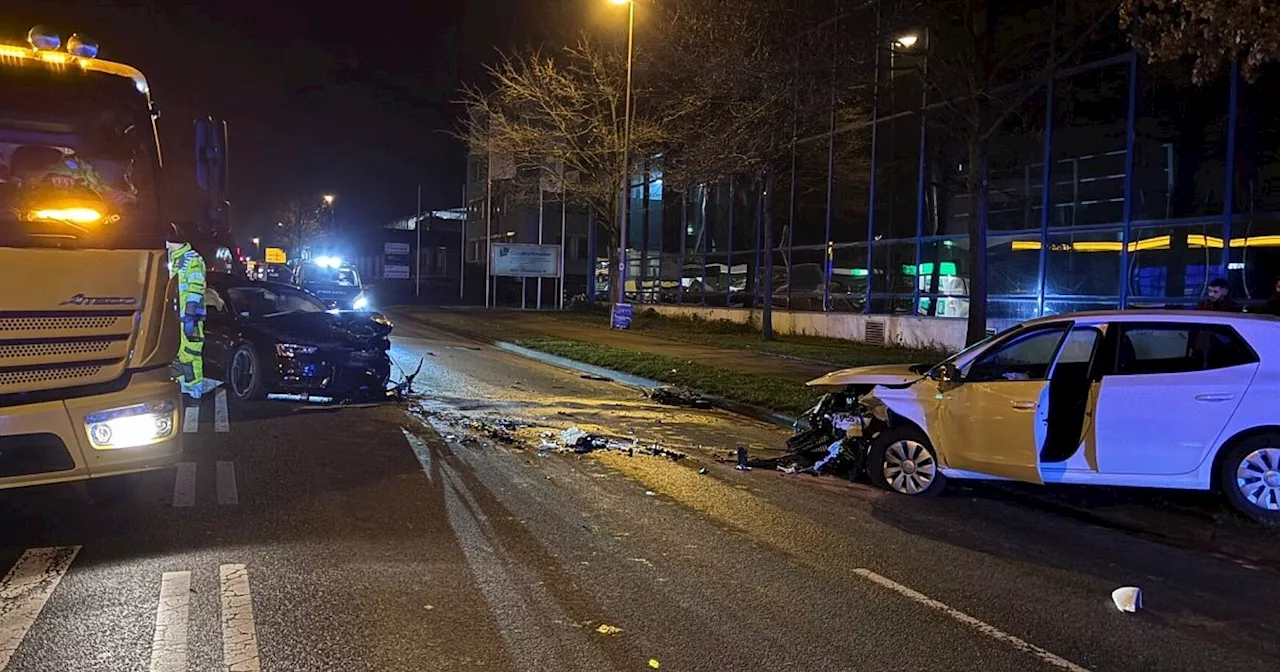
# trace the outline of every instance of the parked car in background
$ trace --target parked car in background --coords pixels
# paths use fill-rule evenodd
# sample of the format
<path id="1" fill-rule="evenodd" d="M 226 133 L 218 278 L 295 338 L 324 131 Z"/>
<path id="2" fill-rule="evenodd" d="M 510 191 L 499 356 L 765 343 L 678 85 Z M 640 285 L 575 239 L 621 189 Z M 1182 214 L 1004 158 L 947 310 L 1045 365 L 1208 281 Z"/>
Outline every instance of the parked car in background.
<path id="1" fill-rule="evenodd" d="M 293 269 L 286 264 L 272 263 L 262 263 L 259 266 L 257 279 L 267 282 L 272 282 L 288 284 L 292 284 L 293 273 Z"/>
<path id="2" fill-rule="evenodd" d="M 1280 349 L 1280 319 L 1240 314 L 1136 310 L 1061 315 L 1028 322 L 984 341 L 934 366 L 880 366 L 840 370 L 808 383 L 812 386 L 841 388 L 811 412 L 809 419 L 838 426 L 862 451 L 868 475 L 875 485 L 906 495 L 936 495 L 948 477 L 1005 479 L 1024 482 L 1219 490 L 1235 508 L 1259 520 L 1280 524 Z"/>
<path id="3" fill-rule="evenodd" d="M 390 372 L 389 339 L 393 324 L 378 312 L 332 310 L 309 293 L 288 285 L 254 281 L 223 274 L 209 274 L 206 293 L 205 376 L 224 379 L 233 397 L 243 400 L 260 399 L 271 393 L 328 397 L 336 400 L 385 398 Z"/>

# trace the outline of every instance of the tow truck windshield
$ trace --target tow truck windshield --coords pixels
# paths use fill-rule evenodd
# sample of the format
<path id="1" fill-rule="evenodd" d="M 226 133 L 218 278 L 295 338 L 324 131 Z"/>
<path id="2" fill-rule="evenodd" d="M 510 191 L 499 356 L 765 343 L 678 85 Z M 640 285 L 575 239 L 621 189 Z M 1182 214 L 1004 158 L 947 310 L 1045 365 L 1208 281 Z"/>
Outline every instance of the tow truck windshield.
<path id="1" fill-rule="evenodd" d="M 166 231 L 160 216 L 156 188 L 158 153 L 148 101 L 129 78 L 103 73 L 20 65 L 0 65 L 0 247 L 112 248 L 162 248 Z"/>

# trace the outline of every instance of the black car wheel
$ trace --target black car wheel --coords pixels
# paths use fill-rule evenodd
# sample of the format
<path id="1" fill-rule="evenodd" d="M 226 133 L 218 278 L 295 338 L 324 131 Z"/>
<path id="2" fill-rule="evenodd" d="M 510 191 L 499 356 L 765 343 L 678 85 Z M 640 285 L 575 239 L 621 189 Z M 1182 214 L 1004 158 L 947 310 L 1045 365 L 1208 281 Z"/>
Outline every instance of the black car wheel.
<path id="1" fill-rule="evenodd" d="M 266 397 L 265 376 L 259 357 L 251 345 L 243 344 L 236 349 L 231 356 L 227 374 L 228 385 L 234 397 L 240 400 L 256 400 Z"/>

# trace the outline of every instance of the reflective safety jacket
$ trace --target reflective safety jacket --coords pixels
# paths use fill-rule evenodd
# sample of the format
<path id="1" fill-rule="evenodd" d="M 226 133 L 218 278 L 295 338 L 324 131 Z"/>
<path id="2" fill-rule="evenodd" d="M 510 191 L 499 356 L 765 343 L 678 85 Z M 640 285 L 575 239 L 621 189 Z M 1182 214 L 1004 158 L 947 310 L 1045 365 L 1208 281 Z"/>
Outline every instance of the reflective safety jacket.
<path id="1" fill-rule="evenodd" d="M 194 251 L 189 243 L 185 243 L 170 252 L 169 256 L 171 277 L 176 275 L 178 283 L 179 312 L 185 320 L 202 320 L 205 315 L 205 307 L 206 269 L 204 261 L 200 255 Z"/>

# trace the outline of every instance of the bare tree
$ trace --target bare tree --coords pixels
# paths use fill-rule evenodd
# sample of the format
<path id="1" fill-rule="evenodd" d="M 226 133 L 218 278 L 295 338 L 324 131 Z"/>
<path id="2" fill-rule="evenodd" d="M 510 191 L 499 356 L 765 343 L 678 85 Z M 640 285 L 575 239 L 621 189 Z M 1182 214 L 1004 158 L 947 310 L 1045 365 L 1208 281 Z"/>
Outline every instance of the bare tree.
<path id="1" fill-rule="evenodd" d="M 277 233 L 291 255 L 296 256 L 306 247 L 319 241 L 325 236 L 326 232 L 321 220 L 321 207 L 312 204 L 310 199 L 291 197 L 280 203 L 275 210 L 275 216 L 278 224 Z"/>
<path id="2" fill-rule="evenodd" d="M 1153 62 L 1187 59 L 1192 60 L 1192 79 L 1197 85 L 1210 81 L 1232 61 L 1239 61 L 1243 75 L 1252 81 L 1262 64 L 1280 59 L 1280 5 L 1273 0 L 1123 0 L 1120 10 L 1122 27 L 1132 28 L 1135 43 L 1146 51 Z"/>
<path id="3" fill-rule="evenodd" d="M 992 138 L 1018 119 L 1028 102 L 1039 93 L 1062 66 L 1076 59 L 1083 48 L 1094 42 L 1116 14 L 1121 0 L 1062 0 L 1062 5 L 1069 5 L 1075 20 L 1066 25 L 1042 4 L 1029 3 L 1014 15 L 1011 5 L 1005 5 L 999 17 L 993 16 L 990 0 L 884 0 L 879 30 L 871 33 L 884 62 L 902 45 L 896 36 L 909 33 L 926 43 L 921 46 L 927 55 L 916 63 L 931 99 L 939 103 L 927 112 L 934 123 L 948 129 L 963 152 L 963 190 L 968 200 L 967 225 L 969 240 L 969 312 L 966 342 L 973 343 L 985 337 L 987 321 L 989 208 L 991 193 L 987 170 Z"/>
<path id="4" fill-rule="evenodd" d="M 847 48 L 847 26 L 842 26 L 838 16 L 839 2 L 748 0 L 676 0 L 671 3 L 656 70 L 663 75 L 663 93 L 673 99 L 667 106 L 680 112 L 668 132 L 664 169 L 667 182 L 684 187 L 744 178 L 757 184 L 765 262 L 757 271 L 757 287 L 763 283 L 762 338 L 772 340 L 773 260 L 775 247 L 774 200 L 778 173 L 789 168 L 799 131 L 820 125 L 837 112 L 849 122 L 862 114 L 850 97 L 843 96 L 859 83 L 848 78 L 861 71 L 850 62 L 853 51 Z M 813 151 L 818 146 L 810 143 L 799 151 Z"/>
<path id="5" fill-rule="evenodd" d="M 518 197 L 535 199 L 549 172 L 572 174 L 563 184 L 566 201 L 588 209 L 592 226 L 602 225 L 608 233 L 608 258 L 614 261 L 619 243 L 618 218 L 624 136 L 626 70 L 625 53 L 584 37 L 574 46 L 550 55 L 536 52 L 505 55 L 490 69 L 491 87 L 467 86 L 460 100 L 466 109 L 460 134 L 473 152 L 511 164 L 510 191 Z M 653 105 L 633 104 L 630 147 L 632 156 L 641 156 L 662 144 L 664 120 Z M 623 299 L 625 289 L 618 282 L 617 263 L 610 263 L 610 280 L 619 301 Z"/>

